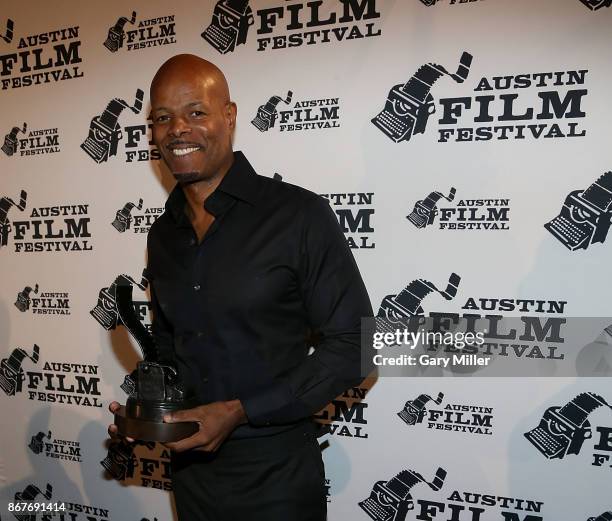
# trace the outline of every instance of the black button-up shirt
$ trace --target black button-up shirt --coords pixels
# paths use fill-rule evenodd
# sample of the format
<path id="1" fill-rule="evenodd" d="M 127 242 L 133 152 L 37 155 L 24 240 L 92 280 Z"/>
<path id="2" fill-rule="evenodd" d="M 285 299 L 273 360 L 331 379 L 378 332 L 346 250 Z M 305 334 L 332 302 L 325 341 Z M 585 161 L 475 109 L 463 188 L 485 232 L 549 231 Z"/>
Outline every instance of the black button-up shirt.
<path id="1" fill-rule="evenodd" d="M 235 152 L 233 165 L 203 205 L 216 218 L 200 244 L 185 212 L 186 198 L 178 184 L 168 198 L 165 211 L 150 229 L 148 240 L 148 270 L 151 286 L 153 318 L 152 330 L 162 355 L 174 358 L 184 382 L 201 403 L 240 398 L 250 423 L 235 430 L 232 438 L 271 434 L 312 415 L 349 387 L 360 383 L 360 319 L 372 315 L 369 298 L 354 259 L 332 210 L 325 199 L 300 187 L 257 175 L 242 153 Z M 306 339 L 314 331 L 319 341 L 311 356 Z"/>

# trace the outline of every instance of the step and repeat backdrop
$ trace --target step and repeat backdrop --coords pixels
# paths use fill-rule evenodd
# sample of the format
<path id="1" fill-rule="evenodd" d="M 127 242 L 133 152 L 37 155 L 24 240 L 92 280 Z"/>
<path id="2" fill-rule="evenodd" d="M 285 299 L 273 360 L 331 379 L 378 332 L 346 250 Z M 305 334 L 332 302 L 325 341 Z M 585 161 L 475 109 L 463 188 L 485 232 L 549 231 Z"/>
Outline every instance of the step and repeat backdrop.
<path id="1" fill-rule="evenodd" d="M 376 313 L 486 315 L 538 318 L 534 331 L 509 330 L 479 347 L 480 351 L 537 368 L 542 377 L 463 377 L 435 368 L 410 378 L 372 377 L 337 398 L 317 416 L 330 430 L 321 440 L 326 467 L 329 519 L 359 521 L 602 521 L 612 519 L 612 388 L 607 377 L 552 377 L 554 365 L 589 342 L 600 345 L 599 374 L 607 374 L 612 328 L 593 330 L 579 346 L 550 333 L 565 317 L 612 317 L 612 240 L 607 240 L 612 213 L 612 157 L 610 153 L 612 7 L 608 0 L 204 0 L 77 2 L 73 1 L 5 3 L 0 14 L 0 272 L 0 399 L 2 406 L 0 473 L 1 519 L 58 519 L 68 521 L 158 521 L 175 519 L 168 450 L 153 443 L 108 445 L 109 401 L 126 402 L 121 386 L 140 354 L 116 316 L 115 284 L 131 282 L 139 319 L 150 326 L 150 300 L 142 271 L 146 264 L 146 236 L 174 183 L 151 140 L 148 85 L 160 64 L 173 54 L 194 53 L 215 63 L 225 72 L 239 110 L 234 150 L 242 150 L 259 174 L 306 187 L 326 198 L 336 214 L 362 273 Z M 54 515 L 7 511 L 12 501 L 52 503 L 60 508 Z M 536 330 L 536 346 L 523 340 Z"/>

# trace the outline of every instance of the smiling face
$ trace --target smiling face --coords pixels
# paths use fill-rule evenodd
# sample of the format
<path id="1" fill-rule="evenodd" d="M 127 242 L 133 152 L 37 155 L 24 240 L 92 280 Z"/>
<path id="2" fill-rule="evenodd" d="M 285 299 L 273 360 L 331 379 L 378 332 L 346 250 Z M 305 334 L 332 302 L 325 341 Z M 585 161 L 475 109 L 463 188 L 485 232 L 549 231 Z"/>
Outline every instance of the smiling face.
<path id="1" fill-rule="evenodd" d="M 170 170 L 179 183 L 190 183 L 202 180 L 209 180 L 225 174 L 233 162 L 232 145 L 231 141 L 236 119 L 236 106 L 230 100 L 226 81 L 221 71 L 207 61 L 191 55 L 181 55 L 170 59 L 159 70 L 151 85 L 151 118 L 153 122 L 153 140 Z"/>

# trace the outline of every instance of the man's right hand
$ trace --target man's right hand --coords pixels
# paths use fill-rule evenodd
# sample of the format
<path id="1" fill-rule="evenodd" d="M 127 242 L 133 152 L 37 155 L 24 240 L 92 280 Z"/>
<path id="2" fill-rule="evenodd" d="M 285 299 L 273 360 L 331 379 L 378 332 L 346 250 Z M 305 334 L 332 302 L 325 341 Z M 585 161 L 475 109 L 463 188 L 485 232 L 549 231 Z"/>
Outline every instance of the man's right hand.
<path id="1" fill-rule="evenodd" d="M 122 437 L 118 433 L 118 427 L 114 424 L 110 424 L 108 428 L 108 433 L 111 438 L 116 439 Z M 121 406 L 118 402 L 114 401 L 109 404 L 109 411 L 114 415 L 118 411 Z M 125 437 L 125 440 L 131 443 L 135 441 L 135 440 L 129 437 Z"/>

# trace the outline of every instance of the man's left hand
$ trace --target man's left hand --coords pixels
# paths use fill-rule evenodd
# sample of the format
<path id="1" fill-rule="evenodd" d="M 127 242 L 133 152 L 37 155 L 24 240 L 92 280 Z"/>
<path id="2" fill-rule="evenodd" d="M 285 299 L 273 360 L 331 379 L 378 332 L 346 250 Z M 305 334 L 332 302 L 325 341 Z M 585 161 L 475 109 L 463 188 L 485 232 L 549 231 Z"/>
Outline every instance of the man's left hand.
<path id="1" fill-rule="evenodd" d="M 181 452 L 192 449 L 214 452 L 238 425 L 248 421 L 240 400 L 215 402 L 189 409 L 174 412 L 164 416 L 164 422 L 168 423 L 185 422 L 196 422 L 199 426 L 199 431 L 193 435 L 177 442 L 170 442 L 163 444 L 168 448 L 177 452 Z"/>

